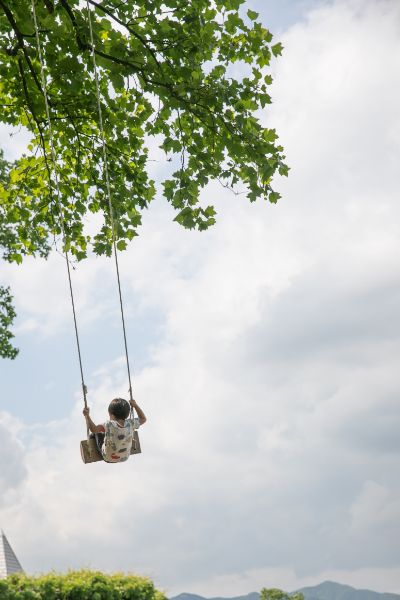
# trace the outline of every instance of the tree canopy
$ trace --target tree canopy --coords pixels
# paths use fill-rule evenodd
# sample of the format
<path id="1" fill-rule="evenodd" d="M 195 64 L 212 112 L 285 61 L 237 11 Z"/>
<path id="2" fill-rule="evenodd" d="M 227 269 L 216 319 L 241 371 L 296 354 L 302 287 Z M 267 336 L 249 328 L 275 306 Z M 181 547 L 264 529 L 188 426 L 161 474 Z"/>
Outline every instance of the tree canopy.
<path id="1" fill-rule="evenodd" d="M 288 593 L 277 588 L 263 588 L 260 592 L 260 600 L 304 600 L 304 595 L 300 592 Z"/>
<path id="2" fill-rule="evenodd" d="M 66 250 L 77 260 L 84 259 L 90 250 L 98 254 L 111 254 L 111 228 L 106 189 L 92 55 L 93 49 L 97 61 L 106 149 L 118 249 L 122 250 L 138 233 L 142 214 L 156 195 L 156 187 L 148 172 L 149 144 L 159 144 L 172 168 L 162 184 L 163 194 L 176 211 L 175 220 L 185 227 L 203 230 L 215 223 L 216 213 L 212 205 L 205 205 L 200 196 L 202 189 L 213 180 L 233 190 L 243 187 L 250 201 L 262 198 L 275 203 L 280 196 L 272 187 L 273 174 L 287 175 L 288 169 L 274 129 L 262 126 L 258 111 L 270 103 L 269 86 L 273 82 L 269 70 L 271 58 L 280 54 L 283 47 L 259 21 L 257 12 L 245 9 L 245 0 L 92 0 L 35 0 L 56 160 L 56 167 L 52 160 L 40 65 L 36 42 L 31 0 L 0 0 L 0 122 L 29 131 L 30 142 L 24 154 L 11 164 L 0 155 L 0 249 L 5 260 L 20 263 L 26 255 L 47 256 L 61 229 L 62 213 L 66 237 Z M 90 236 L 85 227 L 87 216 L 97 213 L 103 215 L 98 230 Z M 94 40 L 93 48 L 90 40 L 87 2 L 92 16 Z M 56 202 L 55 181 L 59 179 L 60 205 Z M 0 354 L 6 355 L 2 339 Z"/>
<path id="3" fill-rule="evenodd" d="M 0 597 L 4 600 L 28 600 L 32 599 L 39 600 L 101 600 L 105 599 L 120 600 L 166 600 L 164 594 L 157 590 L 151 580 L 139 576 L 118 574 L 107 575 L 100 572 L 80 570 L 82 571 L 71 571 L 63 575 L 55 573 L 34 577 L 27 576 L 23 574 L 13 574 L 0 582 Z"/>

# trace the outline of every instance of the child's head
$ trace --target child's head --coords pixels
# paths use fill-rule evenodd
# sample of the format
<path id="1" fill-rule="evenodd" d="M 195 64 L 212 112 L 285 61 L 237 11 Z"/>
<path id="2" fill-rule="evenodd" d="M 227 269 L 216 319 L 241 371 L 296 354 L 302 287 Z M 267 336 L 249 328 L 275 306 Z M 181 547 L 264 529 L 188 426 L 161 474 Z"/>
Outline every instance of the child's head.
<path id="1" fill-rule="evenodd" d="M 111 402 L 108 408 L 109 415 L 113 417 L 118 420 L 119 419 L 125 419 L 129 416 L 130 412 L 130 406 L 128 402 L 124 399 L 120 398 L 114 398 Z"/>

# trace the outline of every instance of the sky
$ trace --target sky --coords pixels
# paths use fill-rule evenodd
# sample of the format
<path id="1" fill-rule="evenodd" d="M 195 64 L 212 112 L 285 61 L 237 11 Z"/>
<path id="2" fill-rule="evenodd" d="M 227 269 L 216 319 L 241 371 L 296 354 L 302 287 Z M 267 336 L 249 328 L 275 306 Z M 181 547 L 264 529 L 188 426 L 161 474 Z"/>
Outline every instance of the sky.
<path id="1" fill-rule="evenodd" d="M 149 420 L 140 431 L 142 454 L 122 465 L 82 465 L 78 444 L 85 436 L 79 375 L 63 257 L 55 252 L 47 262 L 29 260 L 21 267 L 1 265 L 0 281 L 12 286 L 18 314 L 15 331 L 20 354 L 16 361 L 0 362 L 0 523 L 24 568 L 30 573 L 86 567 L 146 574 L 170 596 L 184 591 L 210 596 L 234 596 L 272 586 L 292 590 L 328 579 L 364 588 L 400 593 L 400 436 L 398 360 L 400 349 L 400 209 L 397 197 L 400 150 L 400 3 L 396 0 L 247 1 L 284 45 L 284 53 L 273 65 L 272 105 L 261 118 L 276 128 L 286 152 L 291 176 L 275 182 L 283 197 L 275 207 L 262 202 L 251 204 L 212 183 L 204 197 L 217 206 L 218 223 L 206 233 L 187 232 L 173 222 L 173 211 L 161 197 L 146 212 L 140 236 L 120 258 L 135 395 Z M 113 261 L 92 257 L 73 271 L 89 402 L 94 420 L 103 420 L 111 398 L 128 394 Z M 2 145 L 9 157 L 17 156 L 24 144 L 23 134 L 11 137 L 2 128 Z M 156 178 L 163 170 L 162 162 L 151 164 Z"/>

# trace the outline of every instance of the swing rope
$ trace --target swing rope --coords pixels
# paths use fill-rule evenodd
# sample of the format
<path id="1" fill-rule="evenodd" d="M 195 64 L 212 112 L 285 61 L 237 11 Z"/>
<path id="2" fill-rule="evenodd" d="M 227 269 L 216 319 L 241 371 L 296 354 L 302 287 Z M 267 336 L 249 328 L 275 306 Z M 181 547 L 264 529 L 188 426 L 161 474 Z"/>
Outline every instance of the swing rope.
<path id="1" fill-rule="evenodd" d="M 96 90 L 97 107 L 98 113 L 100 133 L 102 146 L 103 162 L 103 168 L 106 182 L 106 186 L 112 234 L 112 243 L 114 256 L 118 287 L 120 306 L 125 352 L 127 371 L 128 375 L 130 400 L 133 400 L 131 376 L 127 340 L 120 278 L 118 258 L 118 253 L 116 243 L 116 231 L 109 174 L 107 153 L 102 110 L 100 96 L 100 87 L 95 52 L 94 39 L 90 5 L 88 0 L 86 0 L 91 48 L 91 53 L 94 75 Z"/>
<path id="2" fill-rule="evenodd" d="M 87 409 L 87 388 L 84 382 L 83 368 L 74 297 L 67 244 L 67 239 L 64 222 L 64 213 L 61 201 L 61 196 L 56 154 L 54 144 L 53 132 L 51 122 L 46 79 L 42 51 L 40 42 L 35 0 L 31 0 L 37 49 L 40 65 L 44 100 L 49 134 L 49 142 L 54 170 L 57 203 L 61 219 L 61 228 L 69 285 L 79 363 L 84 404 Z M 116 230 L 111 195 L 111 191 L 103 118 L 100 97 L 100 88 L 95 55 L 93 30 L 90 7 L 87 0 L 88 19 L 91 45 L 91 51 L 96 89 L 96 94 L 103 159 L 103 166 L 106 182 L 106 186 L 110 217 L 112 236 L 112 242 L 118 287 L 125 353 L 129 385 L 130 400 L 133 400 L 130 366 L 121 286 L 116 239 Z"/>
<path id="3" fill-rule="evenodd" d="M 51 123 L 47 87 L 42 51 L 40 42 L 36 11 L 35 0 L 31 0 L 32 10 L 35 29 L 35 35 L 38 55 L 40 64 L 42 85 L 42 91 L 44 98 L 45 108 L 49 134 L 49 142 L 54 172 L 57 203 L 61 220 L 61 228 L 64 251 L 64 255 L 67 268 L 70 296 L 72 308 L 77 349 L 78 355 L 84 404 L 87 409 L 87 388 L 84 381 L 83 367 L 82 360 L 79 337 L 74 297 L 72 283 L 69 257 L 67 247 L 67 239 L 64 222 L 64 212 L 61 201 L 61 197 L 59 177 L 57 166 L 57 160 L 54 145 L 53 132 Z M 44 154 L 46 153 L 45 147 L 43 148 Z M 49 179 L 49 186 L 51 184 Z"/>

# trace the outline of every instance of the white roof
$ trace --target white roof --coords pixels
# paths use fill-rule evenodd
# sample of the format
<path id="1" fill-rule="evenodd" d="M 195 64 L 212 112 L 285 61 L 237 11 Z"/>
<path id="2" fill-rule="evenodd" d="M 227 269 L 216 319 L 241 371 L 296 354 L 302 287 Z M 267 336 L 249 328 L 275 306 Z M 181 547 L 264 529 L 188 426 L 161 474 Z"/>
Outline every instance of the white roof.
<path id="1" fill-rule="evenodd" d="M 4 578 L 13 573 L 20 572 L 24 572 L 19 562 L 6 537 L 3 531 L 1 531 L 0 538 L 0 579 Z"/>

